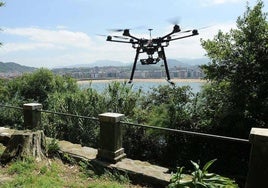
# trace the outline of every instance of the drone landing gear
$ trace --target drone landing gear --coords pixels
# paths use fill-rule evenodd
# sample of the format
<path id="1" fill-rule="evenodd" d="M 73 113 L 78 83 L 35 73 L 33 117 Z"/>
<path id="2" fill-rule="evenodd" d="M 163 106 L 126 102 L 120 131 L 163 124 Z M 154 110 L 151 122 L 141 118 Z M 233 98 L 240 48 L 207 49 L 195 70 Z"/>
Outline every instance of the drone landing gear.
<path id="1" fill-rule="evenodd" d="M 154 58 L 152 62 L 151 61 L 149 61 L 153 58 L 148 58 L 147 61 L 152 63 L 143 63 L 141 62 L 144 62 L 144 60 L 140 62 L 142 63 L 142 65 L 153 64 L 155 64 L 161 59 L 159 58 L 163 59 L 166 73 L 168 83 L 171 83 L 169 84 L 174 85 L 174 82 L 171 81 L 169 71 L 167 62 L 164 50 L 164 49 L 163 45 L 160 52 L 158 53 L 161 54 L 157 60 L 158 61 L 154 61 Z M 127 82 L 130 84 L 132 83 L 136 66 L 138 59 L 141 48 L 139 46 L 136 50 L 136 55 L 134 61 L 134 62 L 131 73 L 130 80 Z"/>
<path id="2" fill-rule="evenodd" d="M 167 82 L 174 86 L 176 84 L 170 80 L 167 80 Z"/>
<path id="3" fill-rule="evenodd" d="M 134 62 L 132 69 L 132 70 L 129 82 L 127 83 L 131 84 L 134 76 L 134 74 L 136 67 L 137 62 L 140 51 L 140 47 L 139 46 L 136 50 L 136 54 Z"/>
<path id="4" fill-rule="evenodd" d="M 164 62 L 165 69 L 168 83 L 172 84 L 170 85 L 175 85 L 174 82 L 171 81 L 169 71 L 167 62 L 164 50 L 164 47 L 161 47 L 161 56 Z"/>

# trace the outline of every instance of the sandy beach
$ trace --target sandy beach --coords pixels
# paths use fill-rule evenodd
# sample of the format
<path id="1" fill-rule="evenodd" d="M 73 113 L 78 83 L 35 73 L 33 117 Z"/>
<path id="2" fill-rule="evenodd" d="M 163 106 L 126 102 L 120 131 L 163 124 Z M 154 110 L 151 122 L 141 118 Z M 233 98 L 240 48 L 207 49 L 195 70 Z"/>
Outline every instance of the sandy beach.
<path id="1" fill-rule="evenodd" d="M 128 82 L 128 79 L 107 79 L 105 80 L 81 80 L 77 81 L 78 84 L 87 83 L 87 82 L 98 83 L 107 83 L 115 81 L 124 82 L 124 81 Z M 184 82 L 195 83 L 205 83 L 206 81 L 207 80 L 197 79 L 171 79 L 172 82 L 177 83 L 183 82 L 186 83 Z M 168 82 L 164 79 L 135 79 L 134 78 L 133 83 L 138 82 L 150 82 L 157 83 Z"/>

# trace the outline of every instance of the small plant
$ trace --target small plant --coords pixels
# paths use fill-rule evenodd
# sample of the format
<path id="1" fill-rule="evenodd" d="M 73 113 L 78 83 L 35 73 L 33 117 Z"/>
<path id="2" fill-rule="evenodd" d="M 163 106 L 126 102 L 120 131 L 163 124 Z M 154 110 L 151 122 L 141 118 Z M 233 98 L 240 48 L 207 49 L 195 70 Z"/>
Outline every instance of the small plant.
<path id="1" fill-rule="evenodd" d="M 72 157 L 68 154 L 66 153 L 65 152 L 61 158 L 62 160 L 72 165 L 78 164 L 77 163 L 77 161 Z"/>
<path id="2" fill-rule="evenodd" d="M 5 149 L 5 146 L 4 148 L 3 144 L 0 143 L 0 158 L 3 153 Z"/>
<path id="3" fill-rule="evenodd" d="M 183 172 L 184 167 L 180 167 L 178 168 L 176 173 L 172 175 L 169 186 L 167 187 L 172 188 L 238 188 L 238 185 L 232 180 L 226 177 L 221 176 L 217 174 L 208 172 L 208 168 L 217 160 L 215 159 L 206 163 L 202 169 L 201 170 L 199 164 L 195 163 L 196 162 L 191 161 L 194 167 L 194 171 L 191 173 L 192 177 L 190 180 L 185 179 L 186 175 Z"/>
<path id="4" fill-rule="evenodd" d="M 47 145 L 47 152 L 49 157 L 52 157 L 58 154 L 58 152 L 60 149 L 59 144 L 58 146 L 58 142 L 54 137 L 52 140 L 51 139 Z"/>
<path id="5" fill-rule="evenodd" d="M 102 178 L 112 181 L 117 182 L 124 184 L 126 184 L 130 182 L 129 178 L 128 178 L 127 174 L 122 175 L 119 171 L 115 170 L 112 171 L 114 172 L 111 172 L 107 170 L 105 170 L 104 175 L 103 173 Z"/>
<path id="6" fill-rule="evenodd" d="M 80 167 L 80 169 L 84 174 L 85 175 L 89 177 L 94 177 L 95 174 L 94 170 L 95 172 L 94 166 L 89 163 L 90 162 L 85 161 L 81 161 L 78 163 Z"/>

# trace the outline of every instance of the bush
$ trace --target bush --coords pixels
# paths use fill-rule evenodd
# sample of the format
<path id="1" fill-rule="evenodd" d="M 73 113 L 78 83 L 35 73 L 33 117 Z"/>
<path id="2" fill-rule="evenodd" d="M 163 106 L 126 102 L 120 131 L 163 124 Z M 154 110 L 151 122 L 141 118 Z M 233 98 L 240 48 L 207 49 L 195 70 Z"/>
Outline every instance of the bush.
<path id="1" fill-rule="evenodd" d="M 238 188 L 238 185 L 232 180 L 226 177 L 221 176 L 217 174 L 208 172 L 208 168 L 217 160 L 215 159 L 206 163 L 202 169 L 200 167 L 198 164 L 192 161 L 191 162 L 194 167 L 194 171 L 191 173 L 192 177 L 191 179 L 187 178 L 186 180 L 186 176 L 183 172 L 184 167 L 179 167 L 176 173 L 172 175 L 172 177 L 170 181 L 169 188 L 186 188 L 184 187 L 191 188 L 220 188 L 222 187 L 227 188 Z"/>

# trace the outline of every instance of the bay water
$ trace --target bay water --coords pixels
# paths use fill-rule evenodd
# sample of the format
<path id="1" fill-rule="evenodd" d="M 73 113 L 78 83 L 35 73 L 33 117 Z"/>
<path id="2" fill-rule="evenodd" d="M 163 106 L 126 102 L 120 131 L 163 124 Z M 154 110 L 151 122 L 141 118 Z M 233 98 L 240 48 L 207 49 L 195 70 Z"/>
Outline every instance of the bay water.
<path id="1" fill-rule="evenodd" d="M 160 85 L 169 85 L 169 83 L 165 81 L 149 80 L 144 80 L 142 81 L 135 81 L 130 85 L 133 85 L 132 88 L 134 91 L 138 91 L 140 89 L 145 93 L 152 91 L 152 89 L 157 87 Z M 111 81 L 106 80 L 108 81 L 79 81 L 78 84 L 81 89 L 85 89 L 90 87 L 94 89 L 98 92 L 100 93 L 103 92 L 111 82 Z M 198 80 L 179 80 L 181 81 L 174 82 L 176 86 L 180 86 L 178 87 L 185 86 L 189 86 L 192 88 L 192 92 L 195 93 L 199 92 L 201 89 L 201 88 L 203 84 L 204 86 L 205 82 Z"/>

